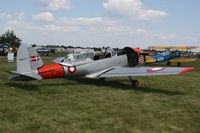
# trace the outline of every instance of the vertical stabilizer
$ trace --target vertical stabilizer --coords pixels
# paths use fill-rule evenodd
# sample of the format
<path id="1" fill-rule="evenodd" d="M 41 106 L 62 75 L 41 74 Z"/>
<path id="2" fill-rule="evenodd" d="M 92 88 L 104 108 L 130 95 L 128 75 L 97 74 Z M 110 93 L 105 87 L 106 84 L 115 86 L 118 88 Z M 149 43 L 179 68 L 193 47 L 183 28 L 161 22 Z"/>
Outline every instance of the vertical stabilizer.
<path id="1" fill-rule="evenodd" d="M 17 73 L 29 73 L 35 70 L 40 67 L 44 64 L 41 58 L 37 52 L 36 52 L 35 48 L 32 47 L 24 44 L 23 44 L 19 47 L 17 55 Z"/>

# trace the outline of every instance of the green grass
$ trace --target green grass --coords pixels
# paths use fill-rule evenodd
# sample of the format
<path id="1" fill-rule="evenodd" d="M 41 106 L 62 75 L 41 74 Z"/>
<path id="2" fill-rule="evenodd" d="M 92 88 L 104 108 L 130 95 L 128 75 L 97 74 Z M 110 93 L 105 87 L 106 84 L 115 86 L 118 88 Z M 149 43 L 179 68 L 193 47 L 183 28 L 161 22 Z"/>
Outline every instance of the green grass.
<path id="1" fill-rule="evenodd" d="M 187 67 L 191 65 L 196 67 L 195 71 L 181 75 L 171 76 L 137 77 L 141 84 L 141 88 L 132 88 L 129 84 L 127 78 L 108 78 L 105 82 L 94 79 L 79 78 L 63 79 L 55 79 L 40 81 L 34 81 L 25 86 L 23 82 L 14 82 L 8 80 L 9 75 L 6 71 L 15 70 L 15 63 L 7 63 L 4 59 L 0 59 L 0 133 L 9 132 L 25 133 L 29 132 L 38 133 L 50 132 L 54 133 L 59 132 L 78 132 L 82 133 L 113 132 L 179 132 L 195 132 L 193 133 L 200 132 L 200 64 L 197 62 L 190 64 L 185 64 Z M 45 62 L 50 63 L 50 58 L 46 58 Z"/>

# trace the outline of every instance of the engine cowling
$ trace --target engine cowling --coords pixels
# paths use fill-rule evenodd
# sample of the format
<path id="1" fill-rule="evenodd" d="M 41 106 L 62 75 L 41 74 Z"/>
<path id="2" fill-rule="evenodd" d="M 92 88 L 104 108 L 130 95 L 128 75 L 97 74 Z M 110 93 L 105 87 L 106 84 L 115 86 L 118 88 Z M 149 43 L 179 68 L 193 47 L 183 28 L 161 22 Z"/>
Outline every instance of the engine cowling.
<path id="1" fill-rule="evenodd" d="M 128 59 L 128 65 L 129 67 L 133 67 L 137 65 L 138 65 L 140 52 L 138 49 L 130 48 L 131 47 L 126 47 L 123 49 L 123 53 L 127 55 Z"/>

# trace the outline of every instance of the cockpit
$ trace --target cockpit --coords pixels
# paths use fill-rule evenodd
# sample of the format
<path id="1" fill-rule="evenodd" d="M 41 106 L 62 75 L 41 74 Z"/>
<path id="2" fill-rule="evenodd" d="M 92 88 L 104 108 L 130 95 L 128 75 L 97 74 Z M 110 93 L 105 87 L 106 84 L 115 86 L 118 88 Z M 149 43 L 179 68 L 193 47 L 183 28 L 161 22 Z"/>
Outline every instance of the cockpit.
<path id="1" fill-rule="evenodd" d="M 67 56 L 60 58 L 59 58 L 55 60 L 53 61 L 55 62 L 60 63 L 64 64 L 63 63 L 67 65 L 79 65 L 89 63 L 95 61 L 93 60 L 95 53 L 92 51 L 84 51 L 86 52 L 81 52 L 69 54 Z"/>
<path id="2" fill-rule="evenodd" d="M 161 55 L 164 56 L 170 55 L 172 53 L 168 50 L 163 52 L 162 51 Z"/>
<path id="3" fill-rule="evenodd" d="M 130 66 L 134 66 L 138 64 L 138 52 L 137 52 L 133 49 L 129 47 L 125 47 L 121 52 L 119 50 L 118 52 L 109 47 L 106 48 L 100 51 L 100 53 L 96 52 L 96 53 L 92 51 L 87 51 L 76 53 L 68 54 L 67 56 L 55 59 L 54 62 L 57 63 L 61 63 L 68 66 L 77 66 L 79 65 L 91 63 L 97 60 L 99 60 L 107 58 L 111 58 L 116 56 L 127 55 L 128 61 L 128 65 Z"/>
<path id="4" fill-rule="evenodd" d="M 88 52 L 90 51 L 86 52 L 82 52 L 70 54 L 64 57 L 61 61 L 61 62 L 65 62 L 69 63 L 81 61 L 88 59 L 89 59 L 93 60 L 94 56 L 94 52 L 90 52 L 92 51 Z"/>
<path id="5" fill-rule="evenodd" d="M 101 49 L 101 51 L 100 52 L 95 54 L 94 59 L 95 60 L 97 60 L 111 57 L 116 56 L 118 55 L 117 51 L 116 51 L 109 47 L 104 48 L 106 49 Z"/>

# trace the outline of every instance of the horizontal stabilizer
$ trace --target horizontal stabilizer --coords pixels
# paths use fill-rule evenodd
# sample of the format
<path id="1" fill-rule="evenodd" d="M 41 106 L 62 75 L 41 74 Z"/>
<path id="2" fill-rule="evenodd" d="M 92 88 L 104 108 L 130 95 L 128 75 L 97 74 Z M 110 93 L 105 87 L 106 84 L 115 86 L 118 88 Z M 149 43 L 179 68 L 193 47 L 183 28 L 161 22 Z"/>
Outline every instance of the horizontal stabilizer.
<path id="1" fill-rule="evenodd" d="M 12 80 L 24 81 L 25 80 L 42 80 L 42 77 L 36 73 L 34 75 L 34 72 L 28 73 L 18 73 L 13 71 L 12 73 L 11 71 L 12 75 L 9 79 Z"/>

